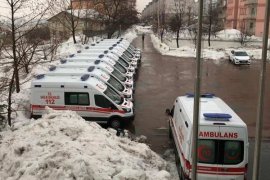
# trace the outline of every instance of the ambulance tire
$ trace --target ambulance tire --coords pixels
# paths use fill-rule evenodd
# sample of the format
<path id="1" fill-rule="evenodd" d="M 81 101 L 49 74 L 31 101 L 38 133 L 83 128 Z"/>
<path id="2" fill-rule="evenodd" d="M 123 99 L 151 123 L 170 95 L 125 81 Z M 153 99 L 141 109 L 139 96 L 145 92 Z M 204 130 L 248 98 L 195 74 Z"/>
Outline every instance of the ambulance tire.
<path id="1" fill-rule="evenodd" d="M 110 127 L 114 129 L 118 129 L 122 127 L 121 120 L 120 118 L 114 117 L 112 118 L 111 119 L 109 123 Z"/>
<path id="2" fill-rule="evenodd" d="M 177 152 L 177 149 L 175 152 L 175 157 L 176 167 L 178 172 L 179 178 L 180 180 L 184 180 L 183 171 L 181 164 L 180 158 Z"/>

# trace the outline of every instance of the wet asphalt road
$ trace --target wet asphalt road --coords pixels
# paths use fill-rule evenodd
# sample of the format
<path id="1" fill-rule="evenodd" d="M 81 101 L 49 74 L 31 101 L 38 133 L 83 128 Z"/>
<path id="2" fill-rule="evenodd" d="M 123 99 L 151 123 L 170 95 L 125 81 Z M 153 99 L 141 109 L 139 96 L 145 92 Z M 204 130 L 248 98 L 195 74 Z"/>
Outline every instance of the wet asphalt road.
<path id="1" fill-rule="evenodd" d="M 167 149 L 172 147 L 168 137 L 168 130 L 167 119 L 165 113 L 165 109 L 171 107 L 176 97 L 185 93 L 194 91 L 195 75 L 195 58 L 183 58 L 167 56 L 163 56 L 156 51 L 152 44 L 150 36 L 146 35 L 143 45 L 140 37 L 136 38 L 132 43 L 137 47 L 142 49 L 142 64 L 139 70 L 136 84 L 135 99 L 135 111 L 136 115 L 134 123 L 128 128 L 137 135 L 143 135 L 147 136 L 148 142 L 151 148 L 158 153 L 162 154 Z M 250 66 L 236 66 L 230 63 L 227 59 L 218 61 L 208 60 L 203 61 L 201 92 L 210 92 L 215 94 L 220 97 L 231 106 L 238 115 L 247 123 L 250 140 L 250 157 L 249 167 L 252 166 L 256 120 L 256 116 L 258 100 L 258 93 L 260 70 L 260 60 L 254 60 Z M 270 82 L 270 64 L 267 64 L 267 72 L 265 98 L 265 106 L 263 135 L 266 139 L 270 139 Z M 265 172 L 270 172 L 270 142 L 265 140 L 263 144 L 261 170 L 263 179 L 268 179 Z M 251 168 L 248 170 L 250 175 Z"/>

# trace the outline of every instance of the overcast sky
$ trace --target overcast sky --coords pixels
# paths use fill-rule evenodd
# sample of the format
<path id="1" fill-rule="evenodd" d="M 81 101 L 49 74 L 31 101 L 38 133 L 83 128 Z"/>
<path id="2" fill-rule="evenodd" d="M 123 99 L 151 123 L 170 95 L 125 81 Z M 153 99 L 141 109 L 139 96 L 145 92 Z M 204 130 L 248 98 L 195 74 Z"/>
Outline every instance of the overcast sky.
<path id="1" fill-rule="evenodd" d="M 140 13 L 148 3 L 152 1 L 153 0 L 137 0 L 137 8 Z"/>

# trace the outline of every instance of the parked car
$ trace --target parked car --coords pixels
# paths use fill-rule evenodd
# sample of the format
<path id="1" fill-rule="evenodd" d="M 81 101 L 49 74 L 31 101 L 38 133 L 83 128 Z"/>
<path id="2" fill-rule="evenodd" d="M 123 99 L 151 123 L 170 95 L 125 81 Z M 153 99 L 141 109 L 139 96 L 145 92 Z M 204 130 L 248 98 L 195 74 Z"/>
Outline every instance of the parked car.
<path id="1" fill-rule="evenodd" d="M 237 50 L 237 51 L 232 50 L 230 55 L 229 58 L 232 63 L 239 65 L 241 64 L 245 64 L 249 65 L 251 64 L 251 60 L 249 55 L 244 51 Z"/>

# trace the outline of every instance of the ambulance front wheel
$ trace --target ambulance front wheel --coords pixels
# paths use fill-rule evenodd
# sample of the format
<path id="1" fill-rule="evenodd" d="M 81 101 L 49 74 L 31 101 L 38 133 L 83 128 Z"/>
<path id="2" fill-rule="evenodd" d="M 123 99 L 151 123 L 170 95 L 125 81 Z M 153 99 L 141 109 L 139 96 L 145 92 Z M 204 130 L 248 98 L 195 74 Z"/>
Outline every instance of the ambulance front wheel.
<path id="1" fill-rule="evenodd" d="M 120 118 L 112 118 L 110 121 L 110 127 L 114 128 L 112 129 L 117 129 L 121 128 L 122 124 L 121 126 L 121 122 Z"/>

